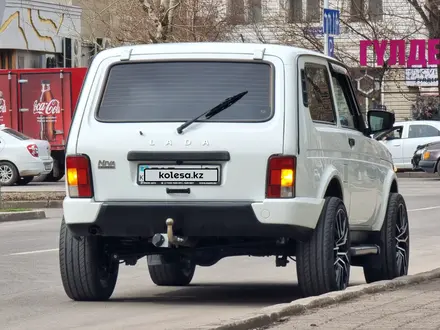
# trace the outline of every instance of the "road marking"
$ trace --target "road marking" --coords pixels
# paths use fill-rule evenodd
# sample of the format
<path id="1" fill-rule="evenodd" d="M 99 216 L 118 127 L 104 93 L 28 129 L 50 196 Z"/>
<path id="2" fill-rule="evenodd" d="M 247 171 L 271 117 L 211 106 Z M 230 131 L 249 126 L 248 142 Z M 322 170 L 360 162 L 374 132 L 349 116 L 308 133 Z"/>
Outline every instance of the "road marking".
<path id="1" fill-rule="evenodd" d="M 39 250 L 23 252 L 14 253 L 6 255 L 7 256 L 25 255 L 34 254 L 50 252 L 54 252 L 60 250 L 57 248 L 55 249 Z"/>
<path id="2" fill-rule="evenodd" d="M 431 206 L 433 207 L 428 207 L 422 208 L 412 209 L 408 210 L 408 212 L 412 212 L 423 211 L 427 210 L 440 209 L 440 206 Z"/>

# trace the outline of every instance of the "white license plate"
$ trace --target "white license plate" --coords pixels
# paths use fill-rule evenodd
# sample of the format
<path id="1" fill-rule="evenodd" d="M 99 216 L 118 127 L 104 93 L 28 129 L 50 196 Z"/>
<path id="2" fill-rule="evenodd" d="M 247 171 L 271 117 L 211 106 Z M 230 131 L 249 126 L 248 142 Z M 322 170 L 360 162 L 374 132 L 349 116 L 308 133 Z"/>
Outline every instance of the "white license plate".
<path id="1" fill-rule="evenodd" d="M 51 164 L 45 164 L 45 170 L 50 170 L 51 168 Z"/>
<path id="2" fill-rule="evenodd" d="M 219 165 L 170 165 L 139 165 L 138 170 L 138 184 L 143 185 L 220 185 L 220 171 L 221 169 Z"/>

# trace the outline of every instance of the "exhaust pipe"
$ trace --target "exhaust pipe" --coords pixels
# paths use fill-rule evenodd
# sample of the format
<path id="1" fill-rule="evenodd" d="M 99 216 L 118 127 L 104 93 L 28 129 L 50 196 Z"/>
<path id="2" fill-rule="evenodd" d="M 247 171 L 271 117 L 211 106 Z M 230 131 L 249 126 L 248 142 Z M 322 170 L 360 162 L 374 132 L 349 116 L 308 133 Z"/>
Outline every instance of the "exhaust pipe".
<path id="1" fill-rule="evenodd" d="M 101 233 L 101 230 L 99 226 L 94 225 L 89 227 L 89 233 L 94 236 L 95 236 Z"/>

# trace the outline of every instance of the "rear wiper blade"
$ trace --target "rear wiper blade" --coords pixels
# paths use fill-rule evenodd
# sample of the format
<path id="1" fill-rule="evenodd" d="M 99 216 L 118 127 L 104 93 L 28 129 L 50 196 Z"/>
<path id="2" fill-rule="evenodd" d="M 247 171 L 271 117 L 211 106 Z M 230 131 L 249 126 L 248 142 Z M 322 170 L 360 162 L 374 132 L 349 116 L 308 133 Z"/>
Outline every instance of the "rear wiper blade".
<path id="1" fill-rule="evenodd" d="M 177 133 L 180 134 L 184 131 L 183 130 L 203 116 L 207 119 L 209 119 L 219 113 L 228 108 L 237 102 L 245 95 L 249 92 L 245 91 L 240 93 L 226 99 L 215 107 L 209 110 L 194 118 L 187 121 L 177 128 Z"/>

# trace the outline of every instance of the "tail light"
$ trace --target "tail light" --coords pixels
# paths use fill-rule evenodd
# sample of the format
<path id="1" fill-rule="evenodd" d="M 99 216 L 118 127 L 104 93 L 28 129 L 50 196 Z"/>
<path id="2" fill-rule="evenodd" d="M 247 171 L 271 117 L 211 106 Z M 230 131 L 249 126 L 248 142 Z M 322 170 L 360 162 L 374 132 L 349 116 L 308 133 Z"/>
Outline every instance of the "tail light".
<path id="1" fill-rule="evenodd" d="M 27 149 L 32 156 L 35 157 L 39 157 L 39 150 L 37 145 L 35 144 L 31 144 L 27 146 Z"/>
<path id="2" fill-rule="evenodd" d="M 74 198 L 90 198 L 93 196 L 93 192 L 90 161 L 86 155 L 74 155 L 66 157 L 66 179 L 68 186 L 69 197 Z"/>
<path id="3" fill-rule="evenodd" d="M 269 198 L 291 198 L 295 197 L 295 189 L 296 167 L 296 157 L 290 156 L 270 156 L 268 166 L 267 180 L 266 197 Z"/>

